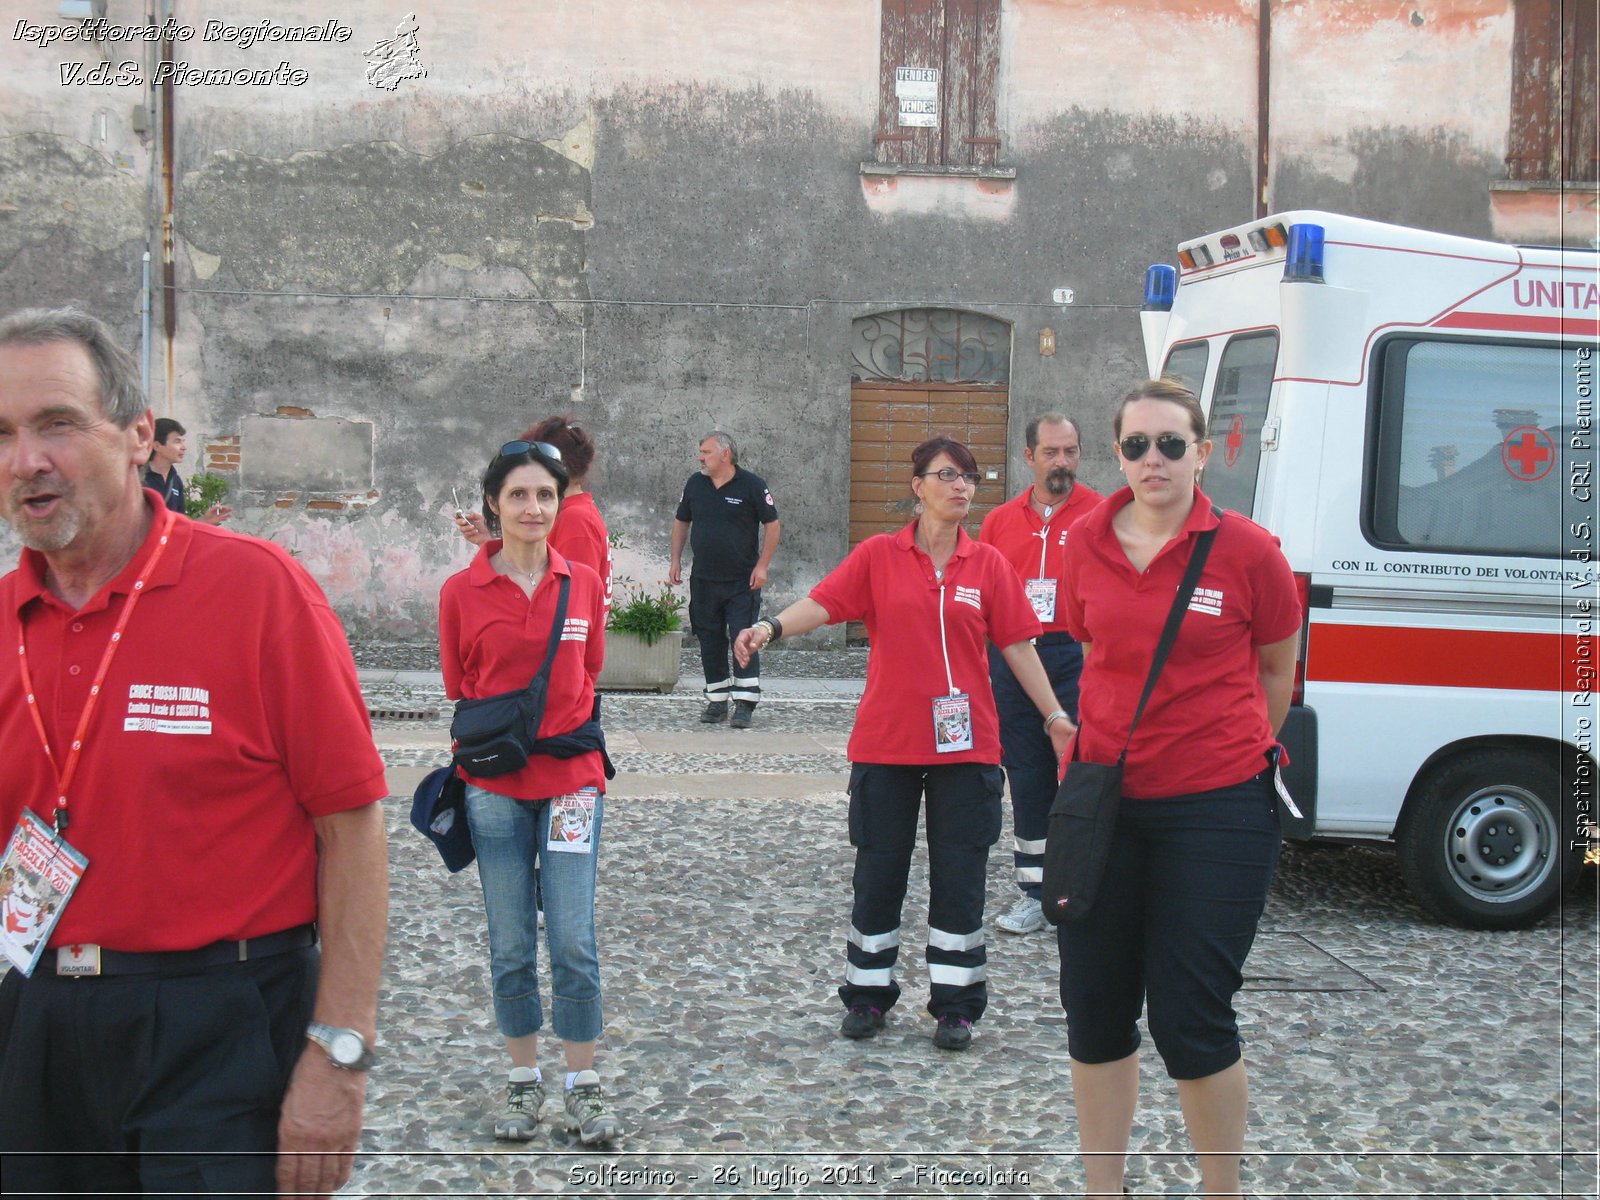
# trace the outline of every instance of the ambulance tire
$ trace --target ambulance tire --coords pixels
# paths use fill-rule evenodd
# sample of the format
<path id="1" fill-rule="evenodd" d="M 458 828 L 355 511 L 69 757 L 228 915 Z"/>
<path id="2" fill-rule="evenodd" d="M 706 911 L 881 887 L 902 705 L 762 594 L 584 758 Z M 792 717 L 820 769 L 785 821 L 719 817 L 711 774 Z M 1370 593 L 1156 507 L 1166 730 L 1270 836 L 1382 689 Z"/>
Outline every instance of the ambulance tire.
<path id="1" fill-rule="evenodd" d="M 1532 925 L 1557 907 L 1566 884 L 1574 884 L 1582 868 L 1583 852 L 1570 849 L 1575 839 L 1575 815 L 1571 805 L 1563 804 L 1559 768 L 1549 754 L 1509 748 L 1472 751 L 1449 758 L 1434 767 L 1406 811 L 1396 835 L 1400 870 L 1414 896 L 1437 917 L 1473 929 L 1515 929 Z"/>

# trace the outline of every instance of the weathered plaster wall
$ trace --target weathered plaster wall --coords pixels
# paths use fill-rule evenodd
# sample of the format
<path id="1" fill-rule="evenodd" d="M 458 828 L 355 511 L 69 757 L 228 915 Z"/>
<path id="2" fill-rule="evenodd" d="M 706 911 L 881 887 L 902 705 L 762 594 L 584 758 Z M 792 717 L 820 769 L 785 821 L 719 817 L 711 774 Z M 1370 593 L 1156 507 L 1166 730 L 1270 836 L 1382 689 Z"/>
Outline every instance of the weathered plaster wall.
<path id="1" fill-rule="evenodd" d="M 371 487 L 319 486 L 317 461 L 274 463 L 254 474 L 307 483 L 243 493 L 236 526 L 285 543 L 317 576 L 356 635 L 427 638 L 439 582 L 468 557 L 448 520 L 452 484 L 467 497 L 493 446 L 551 411 L 574 411 L 601 443 L 592 483 L 611 527 L 626 539 L 619 570 L 647 585 L 664 572 L 670 517 L 700 434 L 716 425 L 736 434 L 744 462 L 774 484 L 786 523 L 771 598 L 780 603 L 807 587 L 845 551 L 850 321 L 890 307 L 937 305 L 975 309 L 1013 322 L 1012 425 L 1044 407 L 1068 407 L 1085 422 L 1087 481 L 1113 484 L 1107 420 L 1113 397 L 1144 369 L 1134 312 L 1143 271 L 1187 235 L 1245 219 L 1254 211 L 1256 4 L 1251 0 L 1008 0 L 1003 17 L 1001 124 L 1016 181 L 863 181 L 877 114 L 879 6 L 874 0 L 528 3 L 416 3 L 424 77 L 382 91 L 366 84 L 363 54 L 402 14 L 369 2 L 341 6 L 352 37 L 329 45 L 184 43 L 176 56 L 197 68 L 292 65 L 310 74 L 304 87 L 177 88 L 177 329 L 170 407 L 204 443 L 289 409 L 307 421 L 372 426 Z M 1282 0 L 1275 6 L 1273 199 L 1470 233 L 1487 232 L 1486 179 L 1496 176 L 1508 105 L 1509 0 L 1429 5 L 1418 25 L 1405 4 Z M 0 307 L 79 297 L 135 336 L 139 262 L 153 189 L 149 150 L 127 128 L 139 89 L 62 88 L 57 63 L 99 55 L 0 39 Z M 176 0 L 176 19 L 200 27 L 222 7 L 231 22 L 323 23 L 327 9 L 299 0 L 260 10 Z M 108 0 L 113 20 L 143 21 L 140 0 Z M 54 24 L 54 3 L 26 0 L 18 16 Z M 156 407 L 168 405 L 163 354 L 156 353 Z M 1056 331 L 1057 354 L 1038 354 L 1041 327 Z M 1061 285 L 1077 292 L 1069 310 L 1049 303 Z"/>

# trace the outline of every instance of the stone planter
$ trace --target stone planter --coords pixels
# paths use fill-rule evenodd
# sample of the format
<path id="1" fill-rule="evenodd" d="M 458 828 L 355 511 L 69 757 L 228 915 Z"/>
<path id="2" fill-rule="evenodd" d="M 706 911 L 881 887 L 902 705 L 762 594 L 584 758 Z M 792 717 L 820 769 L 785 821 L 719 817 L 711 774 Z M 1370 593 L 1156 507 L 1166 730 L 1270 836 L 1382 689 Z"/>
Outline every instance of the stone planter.
<path id="1" fill-rule="evenodd" d="M 665 633 L 652 645 L 647 645 L 639 635 L 608 630 L 606 634 L 606 660 L 596 686 L 602 690 L 621 690 L 671 692 L 679 679 L 683 632 L 678 630 Z"/>

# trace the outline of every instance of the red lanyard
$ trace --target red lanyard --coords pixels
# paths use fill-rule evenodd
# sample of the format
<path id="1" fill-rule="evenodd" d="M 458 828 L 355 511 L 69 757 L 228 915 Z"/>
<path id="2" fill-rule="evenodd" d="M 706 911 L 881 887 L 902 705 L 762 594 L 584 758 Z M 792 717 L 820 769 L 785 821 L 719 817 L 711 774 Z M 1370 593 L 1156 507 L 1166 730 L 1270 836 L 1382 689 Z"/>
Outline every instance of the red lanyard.
<path id="1" fill-rule="evenodd" d="M 39 710 L 30 673 L 22 623 L 18 623 L 18 649 L 21 680 L 31 715 L 45 753 L 56 775 L 57 789 L 54 824 L 58 835 L 65 833 L 68 825 L 68 807 L 67 792 L 78 766 L 85 737 L 97 705 L 101 689 L 137 602 L 169 542 L 175 514 L 170 510 L 165 510 L 165 518 L 157 545 L 132 587 L 108 642 L 78 721 L 64 769 L 58 766 Z"/>

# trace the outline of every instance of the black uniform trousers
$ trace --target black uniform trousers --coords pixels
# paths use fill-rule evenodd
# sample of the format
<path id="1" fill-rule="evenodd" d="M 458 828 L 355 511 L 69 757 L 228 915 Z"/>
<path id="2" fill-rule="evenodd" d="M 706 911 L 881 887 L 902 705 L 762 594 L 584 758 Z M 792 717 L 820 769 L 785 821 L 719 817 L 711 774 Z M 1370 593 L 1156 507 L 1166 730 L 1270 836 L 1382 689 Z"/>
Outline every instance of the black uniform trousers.
<path id="1" fill-rule="evenodd" d="M 886 1012 L 898 999 L 901 989 L 892 977 L 899 950 L 901 917 L 922 800 L 926 794 L 929 883 L 927 964 L 930 981 L 929 1013 L 978 1020 L 987 1006 L 986 955 L 983 918 L 988 852 L 1000 836 L 1003 775 L 998 765 L 962 762 L 947 764 L 913 765 L 859 763 L 852 765 L 849 811 L 850 841 L 857 851 L 853 879 L 854 898 L 847 950 L 846 981 L 838 990 L 845 1007 L 867 1006 Z"/>
<path id="2" fill-rule="evenodd" d="M 708 701 L 744 700 L 754 704 L 760 700 L 759 671 L 759 654 L 753 654 L 748 664 L 734 675 L 731 653 L 732 642 L 741 631 L 753 625 L 760 613 L 761 590 L 749 588 L 748 580 L 713 580 L 691 574 L 689 611 L 691 630 L 699 641 Z"/>
<path id="3" fill-rule="evenodd" d="M 85 978 L 11 972 L 0 983 L 0 1168 L 7 1192 L 275 1195 L 277 1125 L 290 1074 L 304 1048 L 316 988 L 318 950 L 308 948 L 177 975 L 125 975 Z"/>

